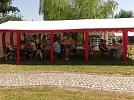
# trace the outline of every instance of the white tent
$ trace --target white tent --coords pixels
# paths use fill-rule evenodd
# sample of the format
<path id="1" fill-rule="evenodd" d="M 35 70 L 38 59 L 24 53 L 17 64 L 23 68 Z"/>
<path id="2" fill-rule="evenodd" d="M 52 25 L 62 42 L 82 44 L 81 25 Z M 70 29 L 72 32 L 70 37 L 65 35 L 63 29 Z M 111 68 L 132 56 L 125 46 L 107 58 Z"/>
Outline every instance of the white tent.
<path id="1" fill-rule="evenodd" d="M 90 19 L 74 20 L 67 20 L 51 21 L 9 21 L 2 24 L 0 24 L 0 30 L 63 30 L 80 29 L 100 29 L 115 28 L 113 29 L 118 28 L 134 28 L 134 18 L 123 18 L 121 19 Z"/>
<path id="2" fill-rule="evenodd" d="M 21 33 L 22 32 L 31 32 L 36 31 L 48 32 L 52 31 L 53 34 L 53 32 L 66 31 L 84 31 L 86 33 L 85 38 L 85 45 L 86 43 L 85 50 L 85 54 L 86 64 L 88 60 L 88 34 L 89 36 L 88 32 L 91 31 L 122 31 L 124 35 L 124 41 L 126 40 L 127 42 L 127 32 L 132 30 L 133 32 L 134 28 L 134 18 L 122 18 L 120 19 L 90 19 L 72 20 L 67 20 L 49 21 L 11 21 L 1 24 L 0 25 L 0 32 L 15 32 L 13 31 Z M 17 57 L 18 55 L 17 63 L 21 62 L 20 61 L 19 58 L 20 54 L 19 45 L 17 48 Z M 124 51 L 126 55 L 127 47 L 127 43 L 126 42 L 122 42 L 124 43 Z M 51 61 L 53 64 L 53 52 L 51 52 Z M 124 61 L 126 61 L 126 56 L 125 54 L 124 57 Z M 17 36 L 17 43 L 19 43 L 19 39 Z M 54 47 L 52 45 L 52 43 L 51 42 L 51 47 Z M 18 34 L 17 34 L 18 36 L 20 35 Z M 51 39 L 53 38 L 52 36 Z"/>

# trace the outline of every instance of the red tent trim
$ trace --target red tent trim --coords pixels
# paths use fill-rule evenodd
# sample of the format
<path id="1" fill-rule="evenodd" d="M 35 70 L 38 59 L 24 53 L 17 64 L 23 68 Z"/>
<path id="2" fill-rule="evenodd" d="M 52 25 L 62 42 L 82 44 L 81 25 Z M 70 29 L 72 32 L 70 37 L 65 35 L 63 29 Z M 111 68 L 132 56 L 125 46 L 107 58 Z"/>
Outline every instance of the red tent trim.
<path id="1" fill-rule="evenodd" d="M 20 31 L 16 32 L 17 36 L 17 64 L 21 63 L 20 62 L 20 32 L 18 32 Z"/>
<path id="2" fill-rule="evenodd" d="M 6 39 L 5 41 L 6 33 L 6 32 L 3 32 L 2 35 L 2 41 L 3 51 L 5 54 L 6 51 L 6 47 L 5 49 L 6 45 Z"/>
<path id="3" fill-rule="evenodd" d="M 89 31 L 85 31 L 85 64 L 89 63 L 88 62 L 89 50 Z"/>

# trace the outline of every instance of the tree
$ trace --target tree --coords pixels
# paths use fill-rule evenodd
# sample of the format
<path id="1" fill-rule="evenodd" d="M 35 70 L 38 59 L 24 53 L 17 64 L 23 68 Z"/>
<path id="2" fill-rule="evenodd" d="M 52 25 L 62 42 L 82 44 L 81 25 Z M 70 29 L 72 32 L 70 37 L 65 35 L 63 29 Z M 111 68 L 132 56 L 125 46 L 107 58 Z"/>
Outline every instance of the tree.
<path id="1" fill-rule="evenodd" d="M 40 0 L 39 10 L 39 14 L 42 15 L 43 15 L 43 19 L 46 20 L 62 20 L 79 19 L 87 19 L 104 18 L 113 18 L 114 16 L 114 11 L 117 9 L 118 3 L 114 1 L 116 0 L 106 0 L 108 1 L 104 0 Z"/>
<path id="2" fill-rule="evenodd" d="M 15 13 L 11 15 L 7 15 L 1 18 L 0 19 L 0 23 L 6 22 L 9 21 L 22 21 L 23 20 L 22 17 L 24 17 L 20 14 L 17 14 Z"/>
<path id="3" fill-rule="evenodd" d="M 20 10 L 18 8 L 11 5 L 12 4 L 12 0 L 0 0 L 0 14 L 4 15 L 3 16 L 9 13 L 10 12 L 14 13 L 15 12 L 20 12 Z"/>
<path id="4" fill-rule="evenodd" d="M 119 13 L 115 15 L 115 18 L 130 18 L 134 17 L 134 15 L 133 11 L 129 10 L 131 11 L 126 11 L 122 9 L 121 9 Z"/>
<path id="5" fill-rule="evenodd" d="M 20 10 L 16 7 L 12 6 L 12 0 L 0 0 L 0 23 L 1 23 L 11 20 L 22 20 L 22 17 L 24 17 L 20 14 Z"/>

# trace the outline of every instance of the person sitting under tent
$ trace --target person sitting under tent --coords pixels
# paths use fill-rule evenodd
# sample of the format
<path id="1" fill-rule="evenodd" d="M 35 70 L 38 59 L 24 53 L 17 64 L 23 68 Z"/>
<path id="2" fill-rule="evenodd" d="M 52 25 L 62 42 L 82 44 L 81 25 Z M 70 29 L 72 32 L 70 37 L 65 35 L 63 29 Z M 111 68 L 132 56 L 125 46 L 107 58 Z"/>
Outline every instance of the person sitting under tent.
<path id="1" fill-rule="evenodd" d="M 62 36 L 61 35 L 61 39 L 62 49 L 65 49 L 65 44 L 67 41 L 66 33 L 64 32 Z"/>
<path id="2" fill-rule="evenodd" d="M 104 52 L 108 52 L 108 48 L 106 46 L 106 44 L 105 44 L 103 39 L 102 38 L 99 44 L 99 48 L 102 53 Z"/>
<path id="3" fill-rule="evenodd" d="M 33 54 L 33 50 L 32 52 L 33 49 L 33 46 L 31 45 L 31 41 L 29 40 L 27 40 L 27 43 L 25 45 L 25 51 L 29 56 L 32 61 Z"/>
<path id="4" fill-rule="evenodd" d="M 70 49 L 70 53 L 73 53 L 74 57 L 76 57 L 76 45 L 74 44 L 72 44 Z"/>
<path id="5" fill-rule="evenodd" d="M 55 38 L 56 40 L 53 45 L 54 51 L 54 58 L 55 60 L 59 60 L 61 52 L 61 51 L 60 38 Z M 56 56 L 57 54 L 57 58 Z"/>
<path id="6" fill-rule="evenodd" d="M 39 40 L 36 45 L 37 50 L 36 53 L 36 58 L 39 54 L 41 59 L 43 58 L 42 52 L 43 48 L 41 41 Z"/>
<path id="7" fill-rule="evenodd" d="M 68 40 L 66 44 L 65 45 L 66 56 L 65 59 L 67 61 L 69 61 L 69 57 L 71 45 L 75 44 L 74 43 L 74 36 L 72 35 Z"/>
<path id="8" fill-rule="evenodd" d="M 22 42 L 20 46 L 20 54 L 21 60 L 25 60 L 25 44 Z"/>
<path id="9" fill-rule="evenodd" d="M 117 51 L 117 58 L 115 59 L 121 59 L 121 57 L 123 53 L 123 43 L 121 39 L 117 42 L 119 43 L 117 47 L 118 48 Z"/>
<path id="10" fill-rule="evenodd" d="M 44 56 L 44 58 L 48 57 L 46 56 L 50 54 L 47 52 L 48 48 L 47 50 L 48 46 L 47 43 L 43 41 L 41 42 L 42 46 L 42 52 Z"/>
<path id="11" fill-rule="evenodd" d="M 11 52 L 15 53 L 15 49 L 13 48 L 11 43 L 9 42 L 7 42 L 7 47 L 6 45 L 7 49 L 6 47 L 7 51 L 6 49 L 6 54 L 10 52 Z"/>
<path id="12" fill-rule="evenodd" d="M 100 43 L 99 44 L 99 48 L 101 52 L 101 53 L 104 57 L 104 55 L 107 57 L 109 57 L 108 48 L 106 46 L 105 40 L 101 39 Z"/>
<path id="13" fill-rule="evenodd" d="M 32 38 L 31 42 L 32 48 L 33 46 L 32 50 L 34 57 L 36 54 L 37 48 L 36 47 L 36 43 Z"/>

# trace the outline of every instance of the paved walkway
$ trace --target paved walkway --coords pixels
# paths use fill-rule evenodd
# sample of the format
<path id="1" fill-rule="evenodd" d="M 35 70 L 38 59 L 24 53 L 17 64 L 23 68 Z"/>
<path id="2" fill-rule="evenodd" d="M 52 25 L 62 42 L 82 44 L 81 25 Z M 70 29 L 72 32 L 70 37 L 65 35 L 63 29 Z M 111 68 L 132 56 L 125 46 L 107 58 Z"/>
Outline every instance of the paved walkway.
<path id="1" fill-rule="evenodd" d="M 134 76 L 122 77 L 118 76 L 102 75 L 86 74 L 68 73 L 60 73 L 54 72 L 50 73 L 44 72 L 20 72 L 16 73 L 17 72 L 13 73 L 0 73 L 0 88 L 6 88 L 23 87 L 43 87 L 49 86 L 64 87 L 68 87 L 79 88 L 96 91 L 104 91 L 116 93 L 127 94 L 127 93 L 134 94 Z"/>

